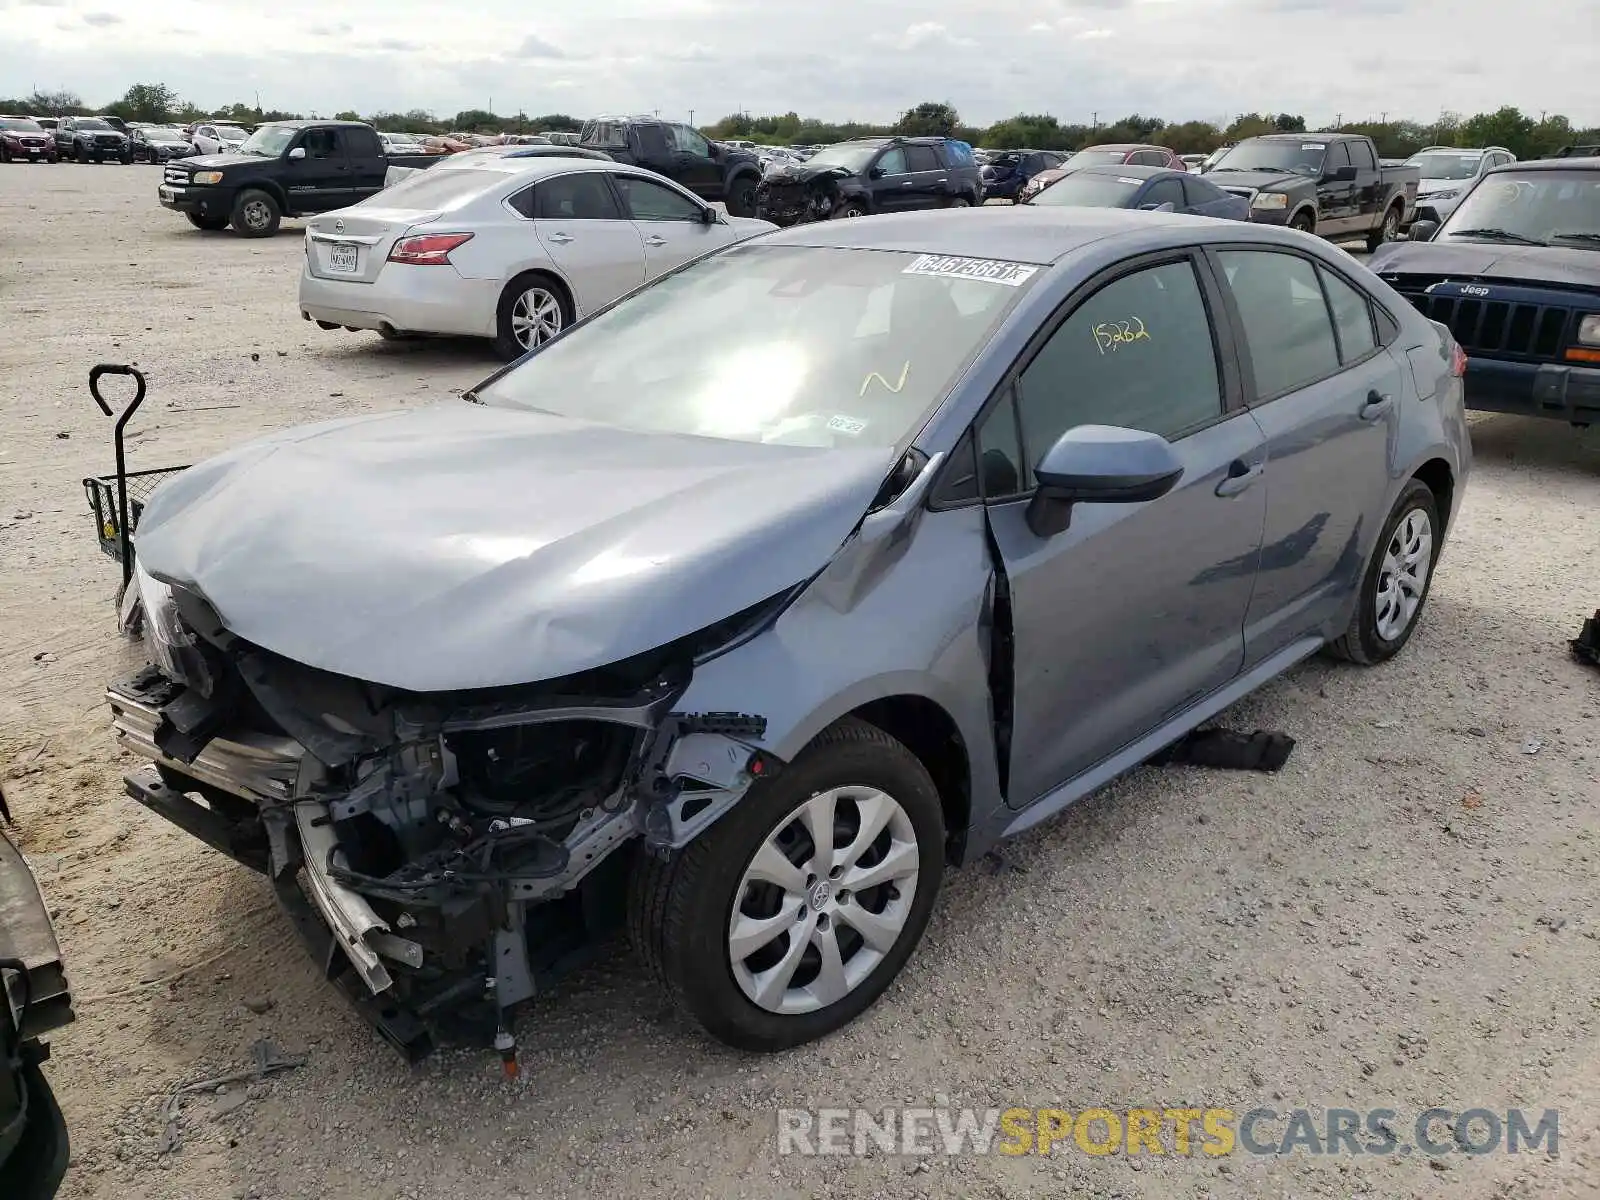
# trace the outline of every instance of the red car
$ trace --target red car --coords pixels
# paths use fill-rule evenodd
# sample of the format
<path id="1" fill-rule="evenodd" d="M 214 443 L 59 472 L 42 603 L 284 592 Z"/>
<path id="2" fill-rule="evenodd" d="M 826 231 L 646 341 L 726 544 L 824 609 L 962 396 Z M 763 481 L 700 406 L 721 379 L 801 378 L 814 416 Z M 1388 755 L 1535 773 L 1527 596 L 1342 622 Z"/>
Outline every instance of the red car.
<path id="1" fill-rule="evenodd" d="M 0 162 L 23 161 L 41 161 L 58 162 L 59 154 L 53 136 L 37 122 L 31 118 L 22 116 L 0 116 Z"/>
<path id="2" fill-rule="evenodd" d="M 1087 147 L 1072 155 L 1060 167 L 1040 172 L 1032 177 L 1024 186 L 1018 196 L 1019 201 L 1025 202 L 1064 176 L 1080 167 L 1095 165 L 1132 165 L 1170 168 L 1186 172 L 1187 166 L 1171 148 L 1147 144 L 1102 144 Z"/>

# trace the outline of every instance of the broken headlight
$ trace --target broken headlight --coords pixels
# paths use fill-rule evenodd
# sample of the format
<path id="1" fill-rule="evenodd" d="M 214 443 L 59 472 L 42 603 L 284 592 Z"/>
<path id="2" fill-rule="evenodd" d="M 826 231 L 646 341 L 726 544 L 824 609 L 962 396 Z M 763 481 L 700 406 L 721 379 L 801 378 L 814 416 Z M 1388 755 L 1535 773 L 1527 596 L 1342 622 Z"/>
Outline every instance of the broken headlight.
<path id="1" fill-rule="evenodd" d="M 205 659 L 198 637 L 182 620 L 172 587 L 151 577 L 136 560 L 134 581 L 144 613 L 145 636 L 152 662 L 169 678 L 193 688 L 208 698 L 212 693 L 213 674 Z"/>

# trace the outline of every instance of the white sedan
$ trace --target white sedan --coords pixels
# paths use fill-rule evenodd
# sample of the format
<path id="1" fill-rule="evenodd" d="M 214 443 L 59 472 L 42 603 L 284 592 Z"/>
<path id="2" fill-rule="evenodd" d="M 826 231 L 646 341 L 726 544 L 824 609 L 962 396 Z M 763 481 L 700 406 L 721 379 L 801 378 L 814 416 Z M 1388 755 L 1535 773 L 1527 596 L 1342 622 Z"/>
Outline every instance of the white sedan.
<path id="1" fill-rule="evenodd" d="M 665 177 L 610 161 L 567 158 L 462 158 L 409 176 L 355 206 L 315 216 L 308 224 L 298 302 L 304 317 L 327 329 L 375 330 L 390 339 L 419 333 L 487 337 L 506 360 L 521 356 L 588 314 L 694 257 L 776 228 L 766 221 L 728 217 Z"/>

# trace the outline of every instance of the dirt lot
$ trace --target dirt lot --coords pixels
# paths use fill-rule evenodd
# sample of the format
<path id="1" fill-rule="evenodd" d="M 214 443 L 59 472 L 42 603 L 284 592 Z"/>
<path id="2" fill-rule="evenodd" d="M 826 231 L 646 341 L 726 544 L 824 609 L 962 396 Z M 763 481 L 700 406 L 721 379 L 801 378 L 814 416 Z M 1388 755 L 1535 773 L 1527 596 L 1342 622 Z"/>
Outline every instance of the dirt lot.
<path id="1" fill-rule="evenodd" d="M 749 1058 L 710 1044 L 675 1016 L 625 954 L 573 980 L 523 1018 L 524 1076 L 506 1085 L 492 1056 L 463 1048 L 408 1070 L 321 983 L 261 881 L 126 800 L 100 697 L 103 682 L 140 661 L 113 630 L 116 567 L 97 553 L 78 479 L 110 469 L 110 424 L 88 401 L 86 371 L 96 361 L 135 361 L 150 373 L 152 396 L 131 429 L 134 468 L 186 462 L 268 429 L 308 419 L 446 399 L 494 366 L 476 345 L 385 345 L 374 336 L 321 332 L 297 317 L 298 225 L 267 243 L 203 234 L 155 205 L 152 168 L 62 166 L 0 169 L 0 766 L 70 960 L 80 1019 L 55 1039 L 51 1069 L 76 1145 L 67 1197 L 418 1197 L 571 1195 L 1576 1196 L 1600 1194 L 1600 676 L 1569 658 L 1564 642 L 1600 601 L 1600 433 L 1500 417 L 1475 420 L 1477 469 L 1419 635 L 1396 663 L 1370 673 L 1313 661 L 1229 714 L 1230 724 L 1289 730 L 1300 744 L 1281 776 L 1145 768 L 949 882 L 925 944 L 881 1005 L 832 1041 L 775 1058 Z M 961 1106 L 1395 1108 L 1401 1133 L 1424 1107 L 1560 1109 L 1560 1155 L 1250 1159 L 1089 1157 L 800 1159 L 775 1153 L 778 1107 L 938 1103 Z M 242 1066 L 259 1037 L 309 1058 L 302 1070 L 185 1102 L 179 1149 L 161 1152 L 162 1108 L 173 1086 Z"/>

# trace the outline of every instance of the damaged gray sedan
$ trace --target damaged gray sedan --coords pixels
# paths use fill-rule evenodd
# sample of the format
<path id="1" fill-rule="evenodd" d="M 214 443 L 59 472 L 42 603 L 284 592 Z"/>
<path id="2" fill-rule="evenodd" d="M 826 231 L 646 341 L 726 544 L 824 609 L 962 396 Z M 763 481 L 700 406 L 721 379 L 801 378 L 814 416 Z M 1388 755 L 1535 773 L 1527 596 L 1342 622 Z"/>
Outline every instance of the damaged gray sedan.
<path id="1" fill-rule="evenodd" d="M 1319 649 L 1375 664 L 1410 639 L 1471 463 L 1461 403 L 1462 356 L 1446 333 L 1338 251 L 1283 230 L 1146 213 L 1025 208 L 991 214 L 921 213 L 799 227 L 695 261 L 587 320 L 451 403 L 294 428 L 239 447 L 166 482 L 147 503 L 135 543 L 153 665 L 108 691 L 118 738 L 152 761 L 127 780 L 133 798 L 269 878 L 322 965 L 392 1042 L 417 1057 L 443 1027 L 478 1028 L 514 1062 L 514 1010 L 626 925 L 636 949 L 686 1011 L 728 1044 L 771 1051 L 828 1034 L 867 1008 L 901 970 L 923 933 L 945 872 L 1061 810 Z"/>

